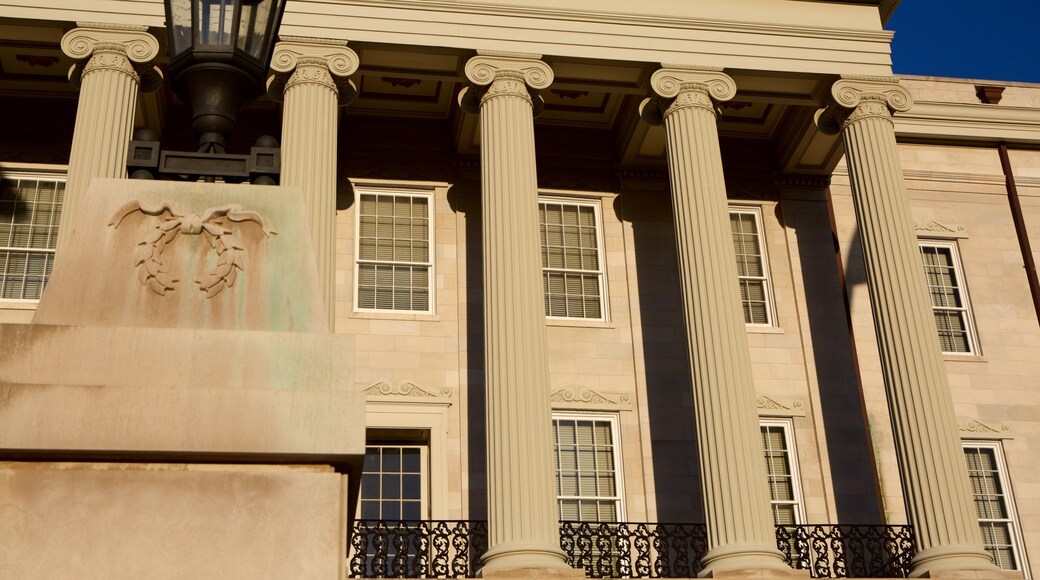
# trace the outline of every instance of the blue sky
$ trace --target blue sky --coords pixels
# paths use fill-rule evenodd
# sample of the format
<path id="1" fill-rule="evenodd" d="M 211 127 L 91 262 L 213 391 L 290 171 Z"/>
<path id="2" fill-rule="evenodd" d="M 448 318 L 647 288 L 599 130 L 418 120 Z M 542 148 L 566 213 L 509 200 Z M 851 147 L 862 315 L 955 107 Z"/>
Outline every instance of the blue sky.
<path id="1" fill-rule="evenodd" d="M 886 27 L 896 33 L 893 43 L 894 72 L 901 74 L 956 77 L 987 80 L 1019 81 L 1040 83 L 1040 0 L 902 0 Z"/>

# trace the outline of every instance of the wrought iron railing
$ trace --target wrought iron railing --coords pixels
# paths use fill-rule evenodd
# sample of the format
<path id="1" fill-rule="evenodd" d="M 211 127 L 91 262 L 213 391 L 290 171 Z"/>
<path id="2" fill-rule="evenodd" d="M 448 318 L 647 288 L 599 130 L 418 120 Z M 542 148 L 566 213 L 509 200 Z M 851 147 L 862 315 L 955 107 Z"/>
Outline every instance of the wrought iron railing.
<path id="1" fill-rule="evenodd" d="M 358 520 L 353 526 L 349 558 L 349 575 L 353 578 L 449 578 L 474 577 L 479 567 L 480 557 L 486 552 L 488 544 L 487 521 L 392 521 Z"/>
<path id="2" fill-rule="evenodd" d="M 908 576 L 910 561 L 914 554 L 912 531 L 910 526 L 890 525 L 808 525 L 777 526 L 777 546 L 787 556 L 788 564 L 795 568 L 809 570 L 813 578 L 904 578 Z"/>
<path id="3" fill-rule="evenodd" d="M 487 523 L 482 521 L 387 521 L 361 520 L 354 523 L 349 556 L 349 572 L 351 578 L 451 578 L 474 577 L 488 545 Z M 707 534 L 704 524 L 614 523 L 560 522 L 560 544 L 573 567 L 583 569 L 591 578 L 695 578 L 701 569 L 700 562 L 707 550 Z M 914 550 L 910 526 L 828 525 L 776 526 L 777 545 L 793 568 L 808 570 L 813 578 L 879 577 L 907 577 Z"/>
<path id="4" fill-rule="evenodd" d="M 587 576 L 594 578 L 695 578 L 701 569 L 700 562 L 707 550 L 707 537 L 705 524 L 624 523 L 595 523 L 561 522 L 560 543 L 572 566 L 585 569 Z"/>

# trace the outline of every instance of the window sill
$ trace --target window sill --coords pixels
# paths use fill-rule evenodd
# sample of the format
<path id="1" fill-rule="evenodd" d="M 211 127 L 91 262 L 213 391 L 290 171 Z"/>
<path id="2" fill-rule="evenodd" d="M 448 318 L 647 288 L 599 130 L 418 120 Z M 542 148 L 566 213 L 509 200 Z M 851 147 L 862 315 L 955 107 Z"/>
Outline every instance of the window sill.
<path id="1" fill-rule="evenodd" d="M 746 330 L 748 334 L 785 334 L 784 328 L 776 326 L 754 325 L 746 324 Z"/>
<path id="2" fill-rule="evenodd" d="M 385 320 L 425 321 L 437 322 L 441 320 L 440 315 L 434 313 L 402 312 L 380 312 L 354 311 L 350 313 L 349 318 L 356 319 Z"/>
<path id="3" fill-rule="evenodd" d="M 0 310 L 36 310 L 39 304 L 39 300 L 6 300 L 0 300 Z"/>
<path id="4" fill-rule="evenodd" d="M 593 328 L 596 329 L 612 329 L 617 328 L 615 324 L 609 321 L 598 320 L 562 319 L 555 319 L 546 317 L 546 326 L 567 327 Z"/>
<path id="5" fill-rule="evenodd" d="M 966 354 L 943 353 L 943 357 L 944 361 L 957 362 L 985 363 L 989 360 L 980 355 Z"/>

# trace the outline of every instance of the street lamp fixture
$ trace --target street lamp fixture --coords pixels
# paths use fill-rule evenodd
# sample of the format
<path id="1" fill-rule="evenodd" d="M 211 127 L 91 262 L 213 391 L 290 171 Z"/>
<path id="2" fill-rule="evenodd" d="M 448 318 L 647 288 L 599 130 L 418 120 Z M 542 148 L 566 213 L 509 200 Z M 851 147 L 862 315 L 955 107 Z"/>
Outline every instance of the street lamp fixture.
<path id="1" fill-rule="evenodd" d="M 255 177 L 247 156 L 225 154 L 225 142 L 236 126 L 236 115 L 241 107 L 264 92 L 266 76 L 286 0 L 164 0 L 170 60 L 167 70 L 175 93 L 192 107 L 192 128 L 199 140 L 197 153 L 159 152 L 154 133 L 146 132 L 136 136 L 132 142 L 128 166 L 133 177 L 153 178 L 160 174 L 184 175 L 212 180 L 218 177 L 233 181 Z M 273 138 L 264 137 L 253 150 L 265 149 L 266 158 L 252 161 L 277 162 L 277 146 Z"/>

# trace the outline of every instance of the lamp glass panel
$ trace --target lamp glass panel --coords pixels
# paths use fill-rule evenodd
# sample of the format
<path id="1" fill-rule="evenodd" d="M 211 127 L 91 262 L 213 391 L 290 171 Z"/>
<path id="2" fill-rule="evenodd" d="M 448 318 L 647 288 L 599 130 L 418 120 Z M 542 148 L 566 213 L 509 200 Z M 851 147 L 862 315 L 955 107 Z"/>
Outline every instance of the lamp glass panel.
<path id="1" fill-rule="evenodd" d="M 245 2 L 242 6 L 236 43 L 236 49 L 260 64 L 266 59 L 266 48 L 270 43 L 271 36 L 270 25 L 275 13 L 275 0 L 261 0 L 257 2 Z"/>
<path id="2" fill-rule="evenodd" d="M 232 28 L 235 2 L 231 0 L 196 0 L 198 13 L 197 45 L 214 46 L 230 46 L 232 42 Z"/>
<path id="3" fill-rule="evenodd" d="M 170 29 L 170 39 L 172 47 L 171 57 L 178 56 L 191 48 L 192 30 L 192 0 L 167 0 L 166 4 L 167 20 L 167 25 Z"/>

